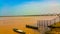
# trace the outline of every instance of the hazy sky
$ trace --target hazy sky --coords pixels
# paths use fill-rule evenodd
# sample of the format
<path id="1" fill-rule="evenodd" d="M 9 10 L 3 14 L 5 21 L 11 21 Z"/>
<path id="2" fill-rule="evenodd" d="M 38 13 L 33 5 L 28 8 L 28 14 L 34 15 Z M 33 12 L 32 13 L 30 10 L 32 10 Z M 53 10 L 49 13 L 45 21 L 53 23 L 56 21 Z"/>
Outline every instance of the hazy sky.
<path id="1" fill-rule="evenodd" d="M 60 13 L 60 0 L 0 0 L 0 16 L 9 16 L 22 15 L 36 15 L 45 14 L 49 14 Z"/>

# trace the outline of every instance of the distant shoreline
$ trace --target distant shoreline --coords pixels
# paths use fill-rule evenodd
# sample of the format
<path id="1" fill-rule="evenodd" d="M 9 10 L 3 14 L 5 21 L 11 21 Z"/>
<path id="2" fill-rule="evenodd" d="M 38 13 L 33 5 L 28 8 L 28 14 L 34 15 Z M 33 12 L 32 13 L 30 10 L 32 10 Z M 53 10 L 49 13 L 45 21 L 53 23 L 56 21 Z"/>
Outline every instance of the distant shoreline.
<path id="1" fill-rule="evenodd" d="M 33 16 L 56 16 L 56 14 L 46 14 L 44 15 L 23 15 L 11 16 L 0 16 L 1 17 L 22 17 Z M 58 15 L 58 14 L 57 13 L 57 15 Z"/>

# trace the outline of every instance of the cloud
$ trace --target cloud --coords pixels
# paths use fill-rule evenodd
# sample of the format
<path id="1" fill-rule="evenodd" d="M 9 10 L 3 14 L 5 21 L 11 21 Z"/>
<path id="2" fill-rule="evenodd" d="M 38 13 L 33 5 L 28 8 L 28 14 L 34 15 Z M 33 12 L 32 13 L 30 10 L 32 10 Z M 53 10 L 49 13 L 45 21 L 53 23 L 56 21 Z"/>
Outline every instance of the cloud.
<path id="1" fill-rule="evenodd" d="M 52 2 L 53 3 L 31 3 L 33 2 L 26 4 L 23 5 L 19 5 L 14 7 L 16 13 L 17 11 L 19 15 L 20 12 L 22 15 L 31 15 L 34 14 L 32 15 L 39 14 L 46 14 L 51 13 L 49 14 L 56 13 L 60 13 L 60 9 L 59 11 L 60 7 L 60 4 Z"/>

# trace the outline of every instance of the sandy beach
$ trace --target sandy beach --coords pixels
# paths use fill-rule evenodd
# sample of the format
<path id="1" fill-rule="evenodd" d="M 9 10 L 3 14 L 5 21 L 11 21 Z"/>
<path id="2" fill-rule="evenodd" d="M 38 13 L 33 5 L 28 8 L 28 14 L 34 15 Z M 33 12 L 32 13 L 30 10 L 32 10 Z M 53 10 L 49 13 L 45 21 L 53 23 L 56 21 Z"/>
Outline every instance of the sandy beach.
<path id="1" fill-rule="evenodd" d="M 47 19 L 45 20 L 50 20 L 54 18 L 56 18 L 56 16 L 51 17 L 53 16 L 29 16 L 25 17 L 0 17 L 0 34 L 19 34 L 15 32 L 14 33 L 13 28 L 16 28 L 22 30 L 26 32 L 26 34 L 39 34 L 39 32 L 34 30 L 35 29 L 30 29 L 25 27 L 26 24 L 32 25 L 36 25 L 38 20 L 42 20 Z"/>

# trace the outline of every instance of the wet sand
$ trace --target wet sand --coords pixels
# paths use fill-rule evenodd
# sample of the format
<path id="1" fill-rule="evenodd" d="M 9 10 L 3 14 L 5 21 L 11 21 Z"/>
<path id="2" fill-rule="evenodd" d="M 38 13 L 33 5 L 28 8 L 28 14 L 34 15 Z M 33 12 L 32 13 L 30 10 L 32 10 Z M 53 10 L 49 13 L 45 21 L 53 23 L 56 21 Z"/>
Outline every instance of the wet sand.
<path id="1" fill-rule="evenodd" d="M 26 32 L 26 34 L 39 34 L 39 32 L 33 29 L 26 28 L 25 25 L 27 24 L 32 25 L 36 25 L 38 20 L 45 20 L 43 19 L 49 20 L 57 17 L 55 16 L 52 17 L 52 16 L 47 17 L 49 16 L 29 16 L 25 17 L 0 17 L 0 34 L 19 34 L 15 32 L 14 33 L 13 28 L 16 28 L 22 30 Z"/>

